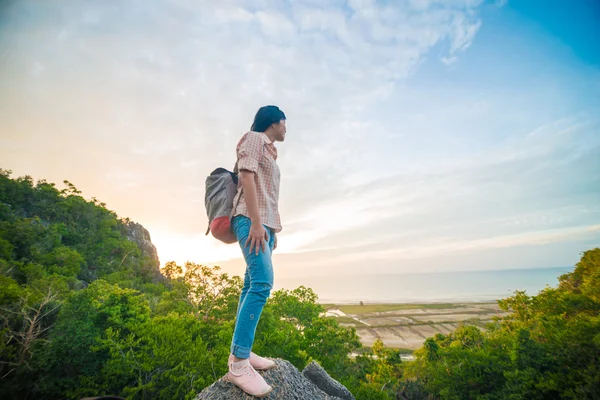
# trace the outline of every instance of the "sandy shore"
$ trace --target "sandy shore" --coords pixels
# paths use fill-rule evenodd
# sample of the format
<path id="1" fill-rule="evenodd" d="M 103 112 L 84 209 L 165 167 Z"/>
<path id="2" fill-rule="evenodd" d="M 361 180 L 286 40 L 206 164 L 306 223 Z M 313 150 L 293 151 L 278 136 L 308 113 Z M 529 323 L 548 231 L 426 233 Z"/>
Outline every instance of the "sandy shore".
<path id="1" fill-rule="evenodd" d="M 414 350 L 421 347 L 426 338 L 433 336 L 438 333 L 446 334 L 456 329 L 460 323 L 468 323 L 479 327 L 484 330 L 487 323 L 492 322 L 493 317 L 506 315 L 495 302 L 478 303 L 382 304 L 355 305 L 346 304 L 342 305 L 328 304 L 323 304 L 327 317 L 338 319 L 341 325 L 354 327 L 363 345 L 370 347 L 378 338 L 388 347 Z"/>

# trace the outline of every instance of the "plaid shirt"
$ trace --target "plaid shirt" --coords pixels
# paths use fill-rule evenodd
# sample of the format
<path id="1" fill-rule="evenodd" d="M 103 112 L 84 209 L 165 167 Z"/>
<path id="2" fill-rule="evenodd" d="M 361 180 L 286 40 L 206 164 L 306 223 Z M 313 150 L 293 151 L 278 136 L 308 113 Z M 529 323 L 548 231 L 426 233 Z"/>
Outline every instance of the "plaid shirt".
<path id="1" fill-rule="evenodd" d="M 280 182 L 280 170 L 276 163 L 277 157 L 277 149 L 265 133 L 249 131 L 245 134 L 238 143 L 236 151 L 237 155 L 237 164 L 235 172 L 246 170 L 254 173 L 258 202 L 259 215 L 262 223 L 277 232 L 282 229 L 278 206 Z M 240 215 L 250 217 L 242 188 L 241 180 L 239 179 L 237 193 L 234 199 L 234 205 L 233 216 Z"/>

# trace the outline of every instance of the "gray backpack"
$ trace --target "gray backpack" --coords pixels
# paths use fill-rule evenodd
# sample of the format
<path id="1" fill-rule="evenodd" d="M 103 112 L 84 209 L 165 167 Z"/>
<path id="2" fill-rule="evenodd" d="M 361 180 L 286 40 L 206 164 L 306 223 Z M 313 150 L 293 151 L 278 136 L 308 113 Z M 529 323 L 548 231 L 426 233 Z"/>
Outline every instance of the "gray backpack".
<path id="1" fill-rule="evenodd" d="M 238 242 L 231 225 L 231 219 L 233 216 L 234 207 L 233 202 L 237 192 L 238 180 L 238 165 L 236 161 L 233 172 L 221 167 L 217 168 L 206 178 L 205 187 L 205 203 L 209 224 L 206 235 L 210 233 L 217 239 L 228 244 Z M 237 201 L 240 202 L 241 194 Z"/>
<path id="2" fill-rule="evenodd" d="M 209 224 L 206 234 L 212 233 L 213 237 L 227 244 L 235 243 L 237 240 L 231 226 L 231 221 L 233 210 L 233 201 L 237 192 L 238 178 L 236 173 L 220 167 L 216 169 L 206 178 L 205 187 L 205 203 Z"/>

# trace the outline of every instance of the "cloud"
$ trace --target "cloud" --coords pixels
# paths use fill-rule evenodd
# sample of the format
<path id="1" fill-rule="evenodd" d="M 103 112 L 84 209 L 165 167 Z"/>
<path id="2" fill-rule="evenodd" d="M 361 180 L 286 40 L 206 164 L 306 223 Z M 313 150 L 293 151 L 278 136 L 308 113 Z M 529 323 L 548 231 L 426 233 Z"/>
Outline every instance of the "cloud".
<path id="1" fill-rule="evenodd" d="M 442 57 L 441 60 L 447 65 L 451 65 L 455 63 L 458 59 L 457 57 L 453 56 L 449 56 L 447 57 Z"/>
<path id="2" fill-rule="evenodd" d="M 289 40 L 290 36 L 295 33 L 296 28 L 288 18 L 282 13 L 274 11 L 258 11 L 255 15 L 260 24 L 262 31 L 267 38 L 280 40 L 281 41 Z"/>
<path id="3" fill-rule="evenodd" d="M 282 147 L 282 162 L 287 173 L 316 175 L 326 167 L 336 175 L 346 171 L 349 156 L 365 141 L 363 112 L 370 105 L 386 100 L 395 89 L 395 80 L 404 79 L 434 45 L 448 39 L 452 55 L 463 48 L 477 24 L 477 3 L 459 7 L 451 2 L 434 2 L 413 8 L 402 3 L 358 2 L 295 2 L 289 6 L 275 1 L 250 2 L 246 1 L 210 2 L 183 1 L 146 3 L 124 2 L 62 2 L 58 11 L 29 0 L 15 3 L 9 17 L 22 44 L 8 65 L 27 65 L 38 74 L 43 64 L 44 81 L 29 84 L 18 69 L 4 69 L 2 80 L 14 82 L 12 102 L 4 95 L 5 115 L 32 115 L 29 121 L 10 119 L 18 130 L 34 137 L 41 131 L 51 129 L 48 137 L 70 137 L 74 147 L 83 142 L 94 143 L 100 154 L 97 163 L 85 167 L 116 175 L 123 169 L 143 168 L 162 184 L 150 196 L 162 197 L 156 191 L 177 192 L 183 182 L 193 180 L 200 186 L 203 173 L 217 164 L 232 165 L 236 139 L 249 127 L 255 108 L 265 103 L 279 103 L 290 116 L 290 151 Z M 173 228 L 194 232 L 205 217 L 199 209 L 193 210 L 194 227 L 182 213 L 170 217 Z M 196 173 L 181 171 L 175 160 L 198 160 Z M 135 209 L 116 198 L 121 213 L 135 213 Z M 19 99 L 29 104 L 18 110 Z M 301 159 L 309 159 L 311 164 L 302 166 Z M 100 163 L 102 158 L 116 161 Z M 177 209 L 190 210 L 182 204 Z"/>
<path id="4" fill-rule="evenodd" d="M 384 250 L 373 250 L 353 251 L 346 248 L 344 255 L 335 257 L 335 261 L 328 262 L 329 266 L 333 267 L 351 262 L 392 260 L 396 261 L 445 256 L 450 253 L 501 248 L 511 248 L 529 245 L 538 245 L 577 240 L 588 238 L 592 236 L 598 237 L 600 233 L 600 225 L 593 225 L 589 226 L 550 230 L 520 233 L 511 235 L 465 240 L 450 238 L 433 238 L 428 241 L 417 244 L 413 243 Z"/>
<path id="5" fill-rule="evenodd" d="M 407 255 L 431 257 L 450 251 L 488 249 L 498 246 L 522 246 L 540 243 L 549 238 L 555 241 L 580 238 L 584 235 L 597 235 L 597 230 L 588 230 L 600 217 L 600 208 L 597 201 L 600 196 L 600 141 L 590 136 L 599 122 L 596 117 L 559 119 L 543 125 L 483 152 L 455 159 L 445 159 L 428 167 L 422 166 L 416 171 L 374 175 L 362 182 L 335 190 L 317 190 L 312 202 L 302 198 L 298 200 L 303 205 L 287 223 L 283 251 L 321 254 L 323 250 L 347 255 L 334 262 L 350 257 L 376 257 L 380 254 L 389 254 L 399 259 Z M 385 250 L 397 248 L 398 252 Z"/>
<path id="6" fill-rule="evenodd" d="M 469 18 L 464 14 L 458 14 L 454 16 L 452 23 L 452 29 L 453 33 L 450 48 L 450 54 L 454 54 L 459 51 L 465 51 L 471 44 L 474 37 L 481 25 L 481 21 Z"/>
<path id="7" fill-rule="evenodd" d="M 434 86 L 432 76 L 412 82 L 420 65 L 433 59 L 445 71 L 450 70 L 440 63 L 455 64 L 474 42 L 481 27 L 481 1 L 413 0 L 407 2 L 231 0 L 224 1 L 86 2 L 68 0 L 52 6 L 24 0 L 9 7 L 0 47 L 12 50 L 0 69 L 0 123 L 3 157 L 9 168 L 58 182 L 67 179 L 89 196 L 101 199 L 120 214 L 141 222 L 152 232 L 163 260 L 185 254 L 199 262 L 240 257 L 235 246 L 224 247 L 203 235 L 206 224 L 203 196 L 205 176 L 217 166 L 234 167 L 235 146 L 260 104 L 279 104 L 288 116 L 288 138 L 279 147 L 282 181 L 281 208 L 284 219 L 280 255 L 343 251 L 366 244 L 379 251 L 399 240 L 414 239 L 415 248 L 434 252 L 437 239 L 455 235 L 457 243 L 505 237 L 551 229 L 582 226 L 581 220 L 599 216 L 589 199 L 598 191 L 580 189 L 597 182 L 598 170 L 593 154 L 599 143 L 590 136 L 596 120 L 579 116 L 549 124 L 539 111 L 544 98 Z M 533 124 L 540 127 L 527 137 L 522 131 Z M 576 145 L 585 140 L 589 149 Z M 568 190 L 573 196 L 561 197 Z"/>

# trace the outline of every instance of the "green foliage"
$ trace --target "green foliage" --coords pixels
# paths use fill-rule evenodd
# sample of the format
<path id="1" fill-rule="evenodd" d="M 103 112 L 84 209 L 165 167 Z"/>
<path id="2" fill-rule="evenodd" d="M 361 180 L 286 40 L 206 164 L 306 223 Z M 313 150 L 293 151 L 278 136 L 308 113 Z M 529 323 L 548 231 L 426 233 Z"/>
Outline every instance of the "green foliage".
<path id="1" fill-rule="evenodd" d="M 217 322 L 232 320 L 235 316 L 237 308 L 237 301 L 240 295 L 242 282 L 239 276 L 230 277 L 226 274 L 220 272 L 220 266 L 210 267 L 189 262 L 185 263 L 185 269 L 172 262 L 168 262 L 162 272 L 170 279 L 170 290 L 163 292 L 155 308 L 156 314 L 163 315 L 173 312 L 183 315 L 191 313 L 205 321 L 209 320 Z"/>
<path id="2" fill-rule="evenodd" d="M 9 398 L 21 399 L 32 398 L 63 399 L 112 394 L 134 399 L 159 398 L 191 398 L 225 373 L 242 282 L 240 278 L 221 273 L 220 268 L 188 263 L 183 267 L 168 261 L 163 270 L 165 280 L 154 281 L 156 265 L 143 258 L 137 245 L 126 238 L 126 220 L 120 220 L 95 199 L 87 202 L 74 185 L 65 181 L 66 188 L 60 191 L 44 180 L 35 184 L 30 177 L 11 179 L 9 171 L 0 170 L 0 317 L 2 322 L 0 352 L 0 391 Z M 265 355 L 289 359 L 301 370 L 310 360 L 317 360 L 336 378 L 355 386 L 362 393 L 376 393 L 368 398 L 380 398 L 380 381 L 388 378 L 376 357 L 363 356 L 361 366 L 347 355 L 360 346 L 356 332 L 322 316 L 323 311 L 313 290 L 301 287 L 295 290 L 274 292 L 268 302 L 258 327 L 254 350 Z M 364 375 L 376 370 L 368 383 Z M 360 369 L 362 379 L 355 374 Z"/>
<path id="3" fill-rule="evenodd" d="M 598 295 L 600 288 L 600 249 L 596 248 L 585 253 L 573 272 L 562 276 L 558 288 L 547 288 L 534 297 L 517 290 L 514 296 L 498 301 L 501 308 L 509 313 L 488 326 L 488 331 L 483 333 L 473 326 L 462 326 L 448 335 L 439 334 L 426 340 L 424 346 L 415 353 L 417 360 L 406 368 L 405 384 L 409 382 L 413 389 L 417 386 L 422 395 L 445 399 L 551 399 L 555 398 L 574 399 L 595 399 L 600 391 L 600 305 Z"/>
<path id="4" fill-rule="evenodd" d="M 99 279 L 85 289 L 72 293 L 66 301 L 61 310 L 50 340 L 42 357 L 42 364 L 49 375 L 42 383 L 43 394 L 53 393 L 57 396 L 63 393 L 70 393 L 82 385 L 81 377 L 95 377 L 109 358 L 109 351 L 92 352 L 92 350 L 105 335 L 107 331 L 118 331 L 123 336 L 130 334 L 141 324 L 150 320 L 150 309 L 144 297 L 137 291 L 130 289 L 123 289 L 116 285 L 111 285 Z"/>
<path id="5" fill-rule="evenodd" d="M 571 273 L 566 274 L 561 277 L 559 287 L 571 293 L 577 294 L 581 294 L 594 301 L 600 304 L 600 251 L 594 250 L 586 251 L 576 266 L 575 270 Z"/>
<path id="6" fill-rule="evenodd" d="M 0 275 L 0 305 L 4 306 L 5 305 L 14 303 L 19 299 L 19 295 L 22 290 L 18 283 L 13 279 L 4 275 Z"/>
<path id="7" fill-rule="evenodd" d="M 148 273 L 149 268 L 157 270 L 157 266 L 142 258 L 138 246 L 126 238 L 124 221 L 120 220 L 102 204 L 86 201 L 72 184 L 65 182 L 67 189 L 60 191 L 53 185 L 41 180 L 35 184 L 32 178 L 27 176 L 11 180 L 10 171 L 0 170 L 0 320 L 2 324 L 0 330 L 1 343 L 0 348 L 0 391 L 13 398 L 25 397 L 34 390 L 32 382 L 43 386 L 49 379 L 42 364 L 43 354 L 52 343 L 51 337 L 56 331 L 58 311 L 68 296 L 100 277 L 109 278 L 119 273 L 128 279 L 126 287 L 148 287 L 156 275 Z M 80 323 L 85 320 L 84 313 L 76 316 Z M 79 348 L 76 340 L 65 345 Z M 154 290 L 155 295 L 161 292 Z"/>
<path id="8" fill-rule="evenodd" d="M 10 171 L 1 170 L 0 179 L 0 259 L 6 261 L 5 273 L 13 277 L 21 284 L 26 284 L 33 273 L 36 278 L 41 274 L 56 274 L 71 278 L 70 283 L 75 286 L 77 281 L 88 283 L 98 278 L 107 277 L 112 274 L 126 271 L 134 286 L 151 281 L 152 277 L 148 270 L 148 260 L 144 260 L 137 245 L 126 238 L 124 221 L 118 219 L 115 213 L 106 209 L 103 204 L 95 201 L 86 201 L 72 184 L 66 181 L 67 188 L 60 191 L 52 184 L 40 180 L 35 186 L 31 177 L 10 178 Z M 31 265 L 41 265 L 43 273 L 36 268 Z M 152 265 L 150 269 L 156 269 L 158 265 Z"/>
<path id="9" fill-rule="evenodd" d="M 317 296 L 312 290 L 301 286 L 291 291 L 281 290 L 273 293 L 264 309 L 257 328 L 255 348 L 268 356 L 285 358 L 301 370 L 310 360 L 316 360 L 333 376 L 341 376 L 348 365 L 348 353 L 361 346 L 355 330 L 342 327 L 336 321 L 322 317 L 323 309 L 317 302 Z"/>
<path id="10" fill-rule="evenodd" d="M 372 354 L 375 359 L 371 359 L 371 366 L 364 372 L 366 382 L 355 391 L 366 398 L 379 398 L 383 399 L 394 398 L 394 394 L 398 391 L 400 381 L 402 374 L 402 362 L 400 356 L 400 351 L 386 348 L 381 340 L 376 340 L 372 347 Z M 370 355 L 363 356 L 360 358 L 371 358 Z"/>
<path id="11" fill-rule="evenodd" d="M 172 314 L 167 316 L 160 316 L 140 325 L 130 334 L 124 337 L 118 331 L 108 330 L 98 346 L 93 349 L 97 351 L 108 350 L 111 356 L 98 375 L 93 390 L 80 391 L 82 395 L 101 392 L 118 393 L 129 398 L 156 398 L 193 399 L 204 388 L 226 373 L 226 367 L 222 361 L 229 355 L 223 348 L 209 349 L 202 336 L 204 322 L 191 315 L 184 316 Z"/>
<path id="12" fill-rule="evenodd" d="M 181 266 L 169 261 L 162 270 L 165 280 L 156 280 L 158 264 L 145 258 L 136 244 L 126 239 L 127 220 L 121 220 L 96 199 L 87 202 L 72 183 L 64 181 L 66 188 L 60 191 L 45 181 L 34 182 L 30 176 L 12 179 L 9 171 L 0 169 L 0 392 L 6 398 L 76 399 L 107 394 L 118 395 L 132 399 L 190 399 L 225 373 L 242 280 L 220 272 L 220 268 L 191 263 Z M 309 361 L 317 361 L 359 399 L 593 399 L 600 390 L 600 248 L 585 252 L 573 272 L 562 276 L 558 288 L 547 288 L 535 297 L 519 291 L 498 303 L 509 314 L 486 326 L 486 331 L 467 323 L 446 335 L 440 334 L 426 340 L 413 362 L 402 363 L 399 350 L 386 348 L 380 340 L 364 352 L 354 329 L 340 326 L 338 319 L 326 318 L 313 290 L 303 287 L 273 292 L 263 311 L 257 330 L 254 351 L 265 356 L 286 358 L 301 370 Z M 356 312 L 385 309 L 401 309 L 403 305 L 351 305 Z M 447 308 L 453 305 L 428 305 L 431 308 Z M 361 355 L 349 356 L 360 349 Z"/>

